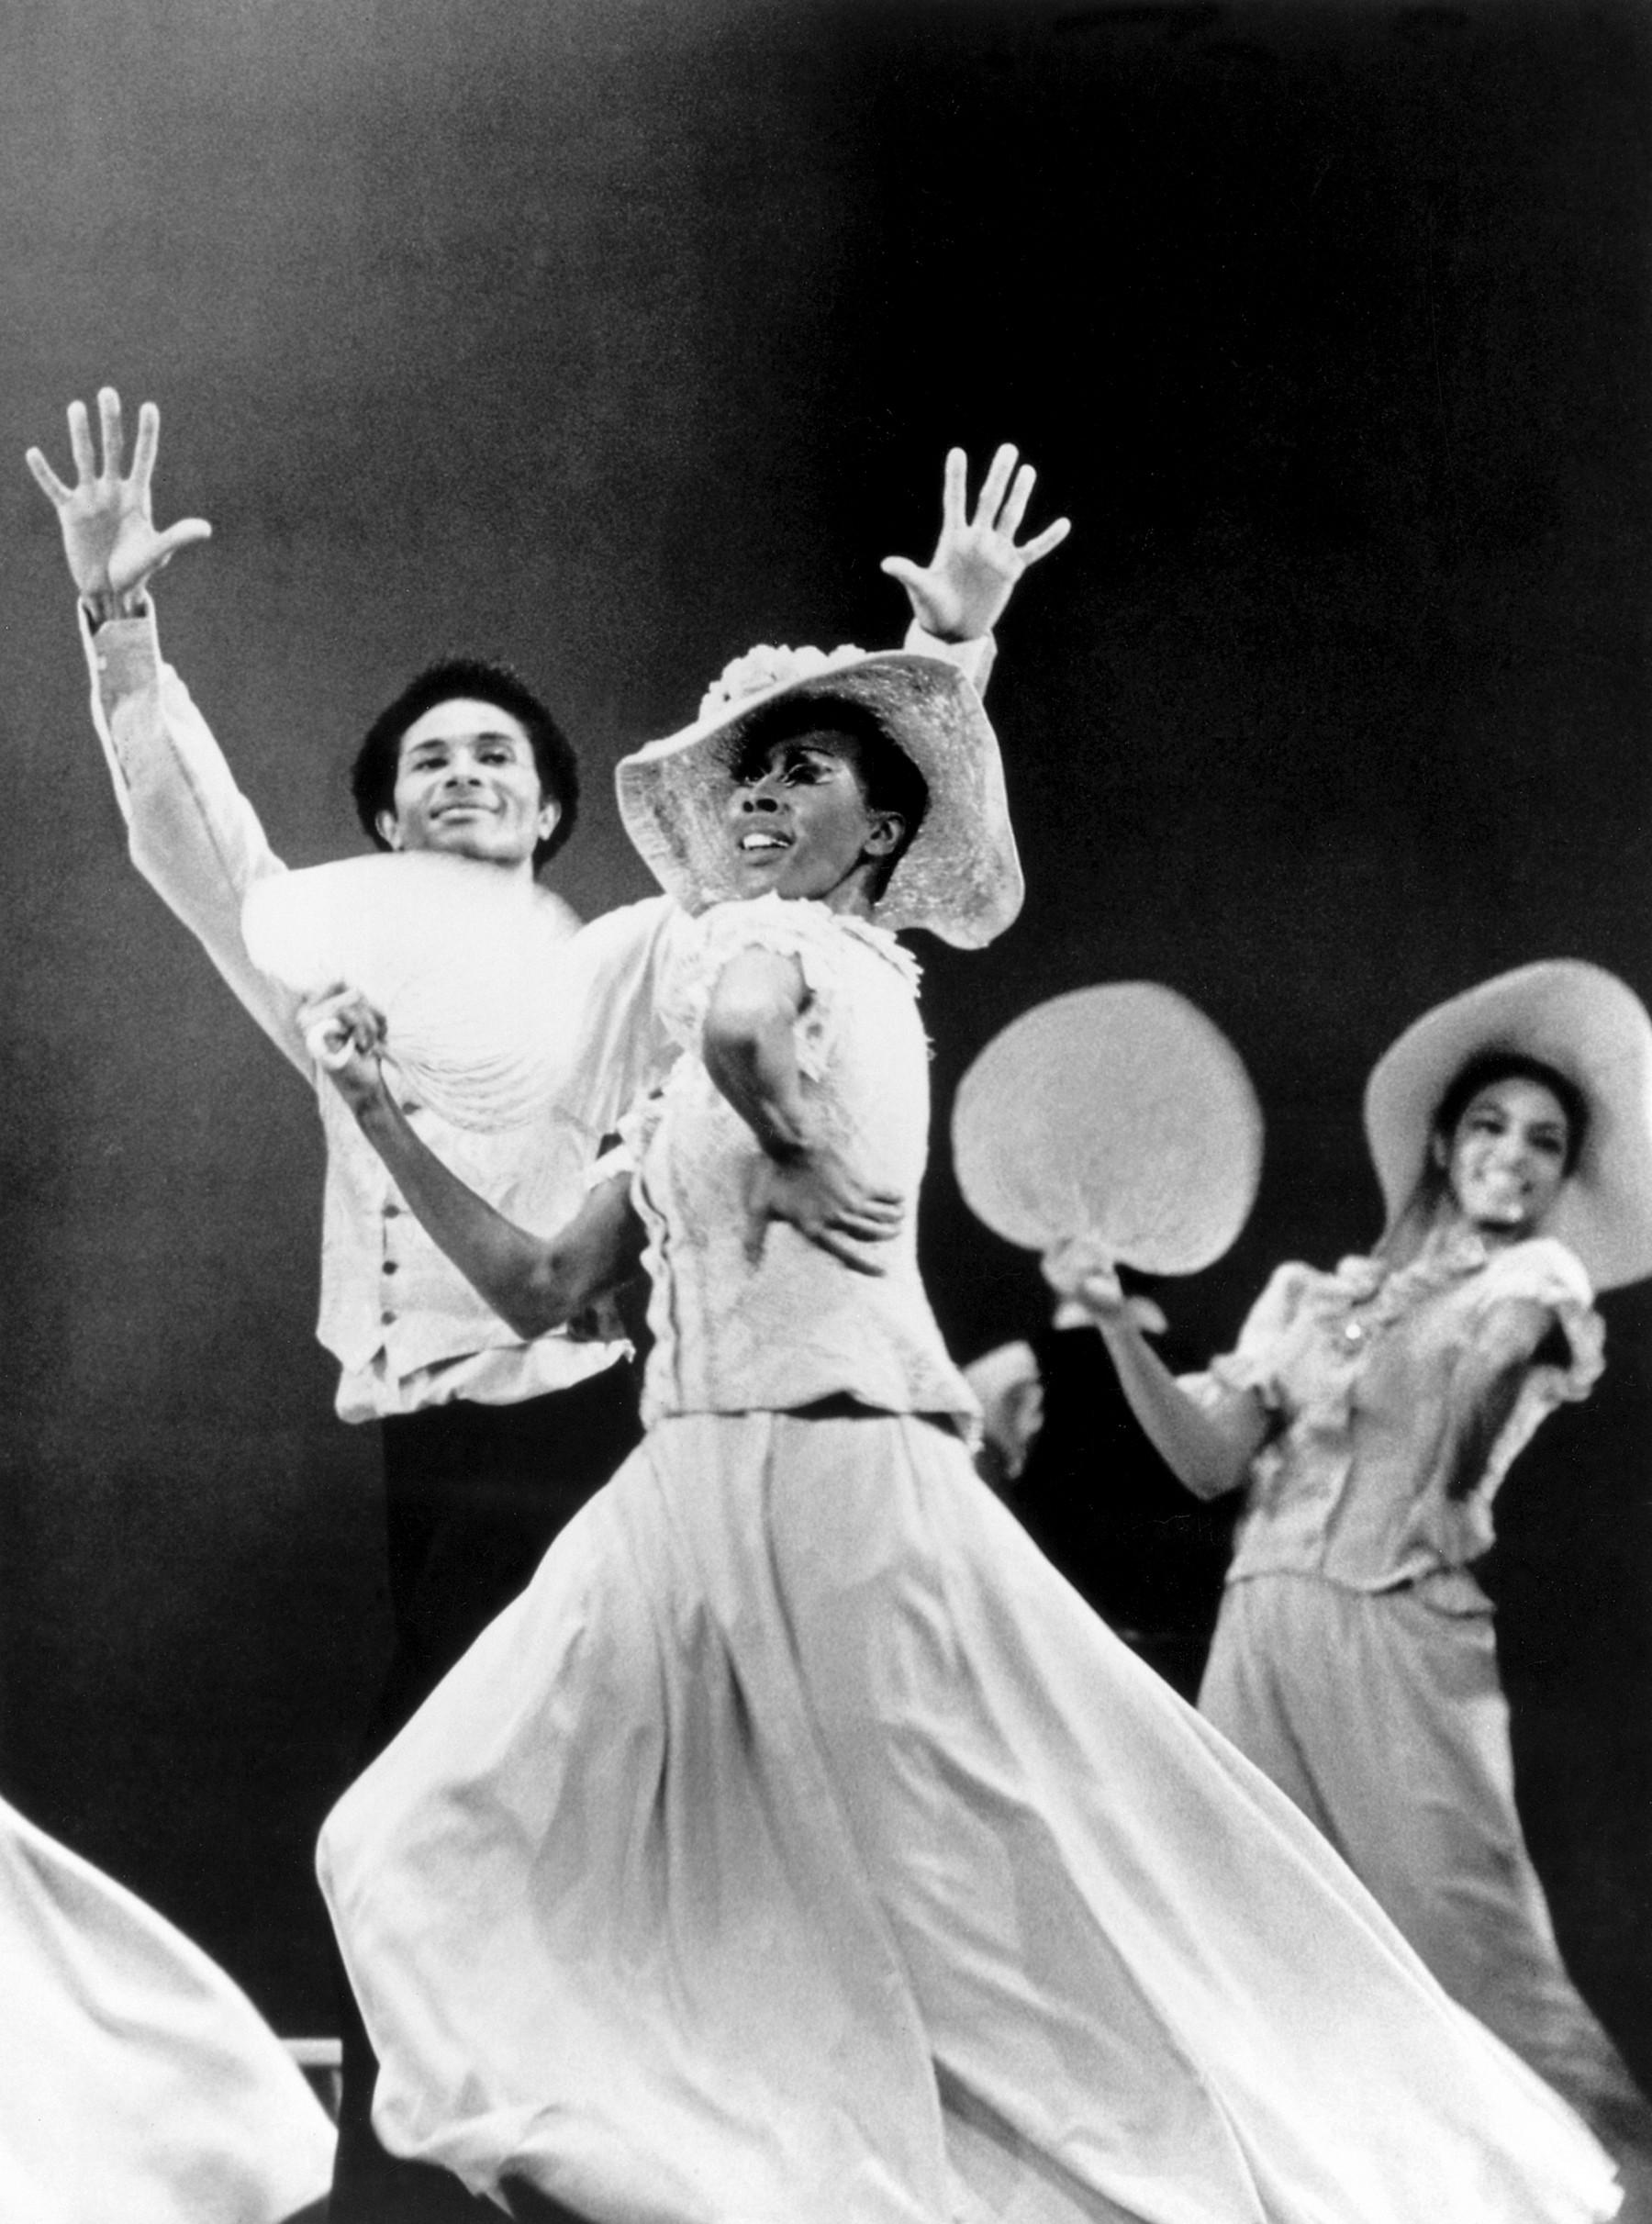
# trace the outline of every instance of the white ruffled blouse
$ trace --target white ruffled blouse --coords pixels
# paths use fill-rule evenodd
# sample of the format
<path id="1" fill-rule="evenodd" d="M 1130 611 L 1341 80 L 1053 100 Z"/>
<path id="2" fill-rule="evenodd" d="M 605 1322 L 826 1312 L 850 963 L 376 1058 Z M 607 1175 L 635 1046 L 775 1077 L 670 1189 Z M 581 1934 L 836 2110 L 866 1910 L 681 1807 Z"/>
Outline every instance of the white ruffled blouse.
<path id="1" fill-rule="evenodd" d="M 662 1019 L 685 1051 L 663 1093 L 644 1107 L 626 1134 L 639 1166 L 633 1194 L 648 1231 L 653 1336 L 642 1409 L 649 1423 L 675 1414 L 795 1410 L 843 1395 L 877 1410 L 976 1417 L 977 1403 L 947 1355 L 918 1275 L 915 1222 L 929 1127 L 928 1050 L 916 1004 L 918 966 L 888 932 L 814 903 L 770 896 L 713 907 L 685 935 L 662 990 Z M 756 944 L 797 959 L 808 991 L 795 1031 L 808 1122 L 872 1180 L 906 1201 L 899 1235 L 865 1248 L 881 1273 L 859 1273 L 809 1242 L 791 1225 L 754 1216 L 746 1200 L 762 1156 L 753 1134 L 715 1087 L 698 1054 L 706 1011 L 718 977 L 738 952 Z"/>
<path id="2" fill-rule="evenodd" d="M 1602 1369 L 1603 1328 L 1583 1266 L 1559 1241 L 1540 1236 L 1491 1251 L 1474 1234 L 1455 1233 L 1397 1270 L 1372 1257 L 1348 1257 L 1330 1274 L 1293 1261 L 1277 1269 L 1246 1322 L 1235 1349 L 1182 1384 L 1207 1404 L 1235 1390 L 1254 1392 L 1276 1420 L 1276 1432 L 1254 1460 L 1228 1581 L 1281 1572 L 1310 1573 L 1366 1593 L 1418 1583 L 1430 1603 L 1447 1611 L 1485 1612 L 1489 1603 L 1467 1568 L 1493 1543 L 1492 1500 L 1512 1459 L 1557 1403 L 1586 1398 Z M 1570 1353 L 1567 1363 L 1532 1363 L 1479 1478 L 1465 1496 L 1449 1494 L 1457 1449 L 1471 1417 L 1451 1397 L 1453 1376 L 1492 1308 L 1510 1300 L 1534 1302 L 1553 1313 Z"/>

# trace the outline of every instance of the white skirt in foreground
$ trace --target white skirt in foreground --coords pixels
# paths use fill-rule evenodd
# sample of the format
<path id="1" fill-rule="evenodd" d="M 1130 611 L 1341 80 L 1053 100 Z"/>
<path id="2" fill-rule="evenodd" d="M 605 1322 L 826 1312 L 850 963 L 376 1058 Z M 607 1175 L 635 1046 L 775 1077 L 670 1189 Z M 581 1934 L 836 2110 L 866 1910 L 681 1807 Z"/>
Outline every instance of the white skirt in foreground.
<path id="1" fill-rule="evenodd" d="M 141 1901 L 0 1803 L 0 2217 L 17 2224 L 274 2224 L 320 2198 L 329 2187 L 335 2134 L 324 2112 L 276 2038 L 243 1994 L 208 1957 Z"/>
<path id="2" fill-rule="evenodd" d="M 1612 2215 L 1618 2199 L 1606 2157 L 1556 2096 L 1449 2000 L 1298 1810 L 1111 1636 L 977 1479 L 956 1440 L 910 1417 L 821 1420 L 759 1414 L 667 1420 L 554 1544 L 526 1594 L 501 1615 L 329 1818 L 319 1864 L 348 1965 L 383 2066 L 374 2121 L 394 2151 L 444 2163 L 479 2191 L 529 2185 L 607 2224 L 1571 2224 Z"/>

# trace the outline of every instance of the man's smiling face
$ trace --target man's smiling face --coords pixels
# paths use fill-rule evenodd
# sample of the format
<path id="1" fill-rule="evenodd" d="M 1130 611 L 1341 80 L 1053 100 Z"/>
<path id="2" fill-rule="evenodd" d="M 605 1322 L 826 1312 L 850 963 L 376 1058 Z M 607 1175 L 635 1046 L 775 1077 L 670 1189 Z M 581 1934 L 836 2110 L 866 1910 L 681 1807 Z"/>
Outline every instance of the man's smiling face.
<path id="1" fill-rule="evenodd" d="M 484 700 L 459 698 L 435 704 L 410 725 L 400 743 L 392 809 L 380 814 L 379 830 L 393 849 L 438 851 L 508 866 L 530 866 L 534 849 L 555 827 L 559 806 L 544 794 L 531 742 L 522 723 L 503 710 Z"/>

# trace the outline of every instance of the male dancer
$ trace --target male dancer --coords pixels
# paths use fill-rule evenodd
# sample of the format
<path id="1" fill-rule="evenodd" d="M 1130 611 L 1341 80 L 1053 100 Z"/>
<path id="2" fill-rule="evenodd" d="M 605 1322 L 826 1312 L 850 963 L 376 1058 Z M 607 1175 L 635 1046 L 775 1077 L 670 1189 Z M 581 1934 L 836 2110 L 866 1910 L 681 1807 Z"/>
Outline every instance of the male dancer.
<path id="1" fill-rule="evenodd" d="M 553 1536 L 619 1464 L 637 1436 L 635 1397 L 621 1344 L 518 1339 L 430 1243 L 325 1080 L 318 1092 L 328 1145 L 319 1338 L 341 1363 L 338 1409 L 343 1420 L 379 1422 L 384 1452 L 394 1657 L 360 1757 L 363 1763 L 391 1737 L 490 1619 L 520 1590 Z M 100 393 L 101 469 L 84 404 L 70 405 L 73 488 L 32 449 L 28 467 L 58 512 L 91 669 L 93 709 L 139 869 L 199 940 L 242 1003 L 313 1086 L 319 1077 L 297 1019 L 300 999 L 253 968 L 240 938 L 240 907 L 251 886 L 284 868 L 184 685 L 161 658 L 148 586 L 172 556 L 211 532 L 198 518 L 156 531 L 150 504 L 160 416 L 145 404 L 127 474 L 119 397 Z M 352 781 L 364 832 L 382 848 L 438 850 L 508 877 L 522 891 L 522 933 L 538 936 L 553 967 L 567 914 L 534 877 L 574 827 L 577 766 L 549 713 L 512 673 L 464 660 L 419 674 L 368 731 Z M 509 1219 L 547 1233 L 572 1216 L 598 1140 L 668 1055 L 653 1016 L 653 987 L 677 915 L 664 898 L 609 912 L 580 933 L 586 997 L 562 1093 L 538 1124 L 489 1138 L 456 1129 L 407 1095 L 416 1131 Z M 1004 447 L 990 465 L 973 517 L 966 512 L 964 455 L 948 456 L 941 538 L 929 567 L 891 557 L 883 567 L 905 585 L 916 616 L 907 646 L 955 659 L 983 686 L 991 657 L 990 630 L 1023 570 L 1060 541 L 1065 525 L 1015 546 L 1033 475 Z M 449 2176 L 388 2158 L 370 2132 L 373 2061 L 353 2013 L 346 2013 L 344 2095 L 332 2224 L 491 2216 Z"/>

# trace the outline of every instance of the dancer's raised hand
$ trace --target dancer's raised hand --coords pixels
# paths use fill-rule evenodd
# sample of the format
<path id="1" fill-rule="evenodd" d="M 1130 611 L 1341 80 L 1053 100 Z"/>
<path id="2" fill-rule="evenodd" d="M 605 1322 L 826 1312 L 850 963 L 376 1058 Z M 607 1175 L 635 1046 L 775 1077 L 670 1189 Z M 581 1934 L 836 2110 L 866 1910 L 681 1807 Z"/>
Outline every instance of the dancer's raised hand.
<path id="1" fill-rule="evenodd" d="M 899 555 L 884 559 L 880 568 L 906 587 L 917 620 L 929 633 L 952 642 L 976 639 L 992 631 L 1023 573 L 1067 538 L 1071 521 L 1060 518 L 1024 544 L 1016 541 L 1036 481 L 1032 466 L 1023 464 L 1017 469 L 1017 449 L 1004 444 L 993 456 L 972 516 L 967 509 L 967 461 L 963 450 L 954 448 L 946 455 L 941 534 L 928 567 Z"/>
<path id="2" fill-rule="evenodd" d="M 152 524 L 151 488 L 161 422 L 156 406 L 147 402 L 141 408 L 129 472 L 122 476 L 123 434 L 120 400 L 115 390 L 106 386 L 97 396 L 103 451 L 100 469 L 84 405 L 76 399 L 67 409 L 71 448 L 77 476 L 73 488 L 59 479 L 38 447 L 25 454 L 29 470 L 57 511 L 69 566 L 82 598 L 97 621 L 129 614 L 142 600 L 151 576 L 181 548 L 211 536 L 211 526 L 203 519 L 185 519 L 159 532 Z"/>

